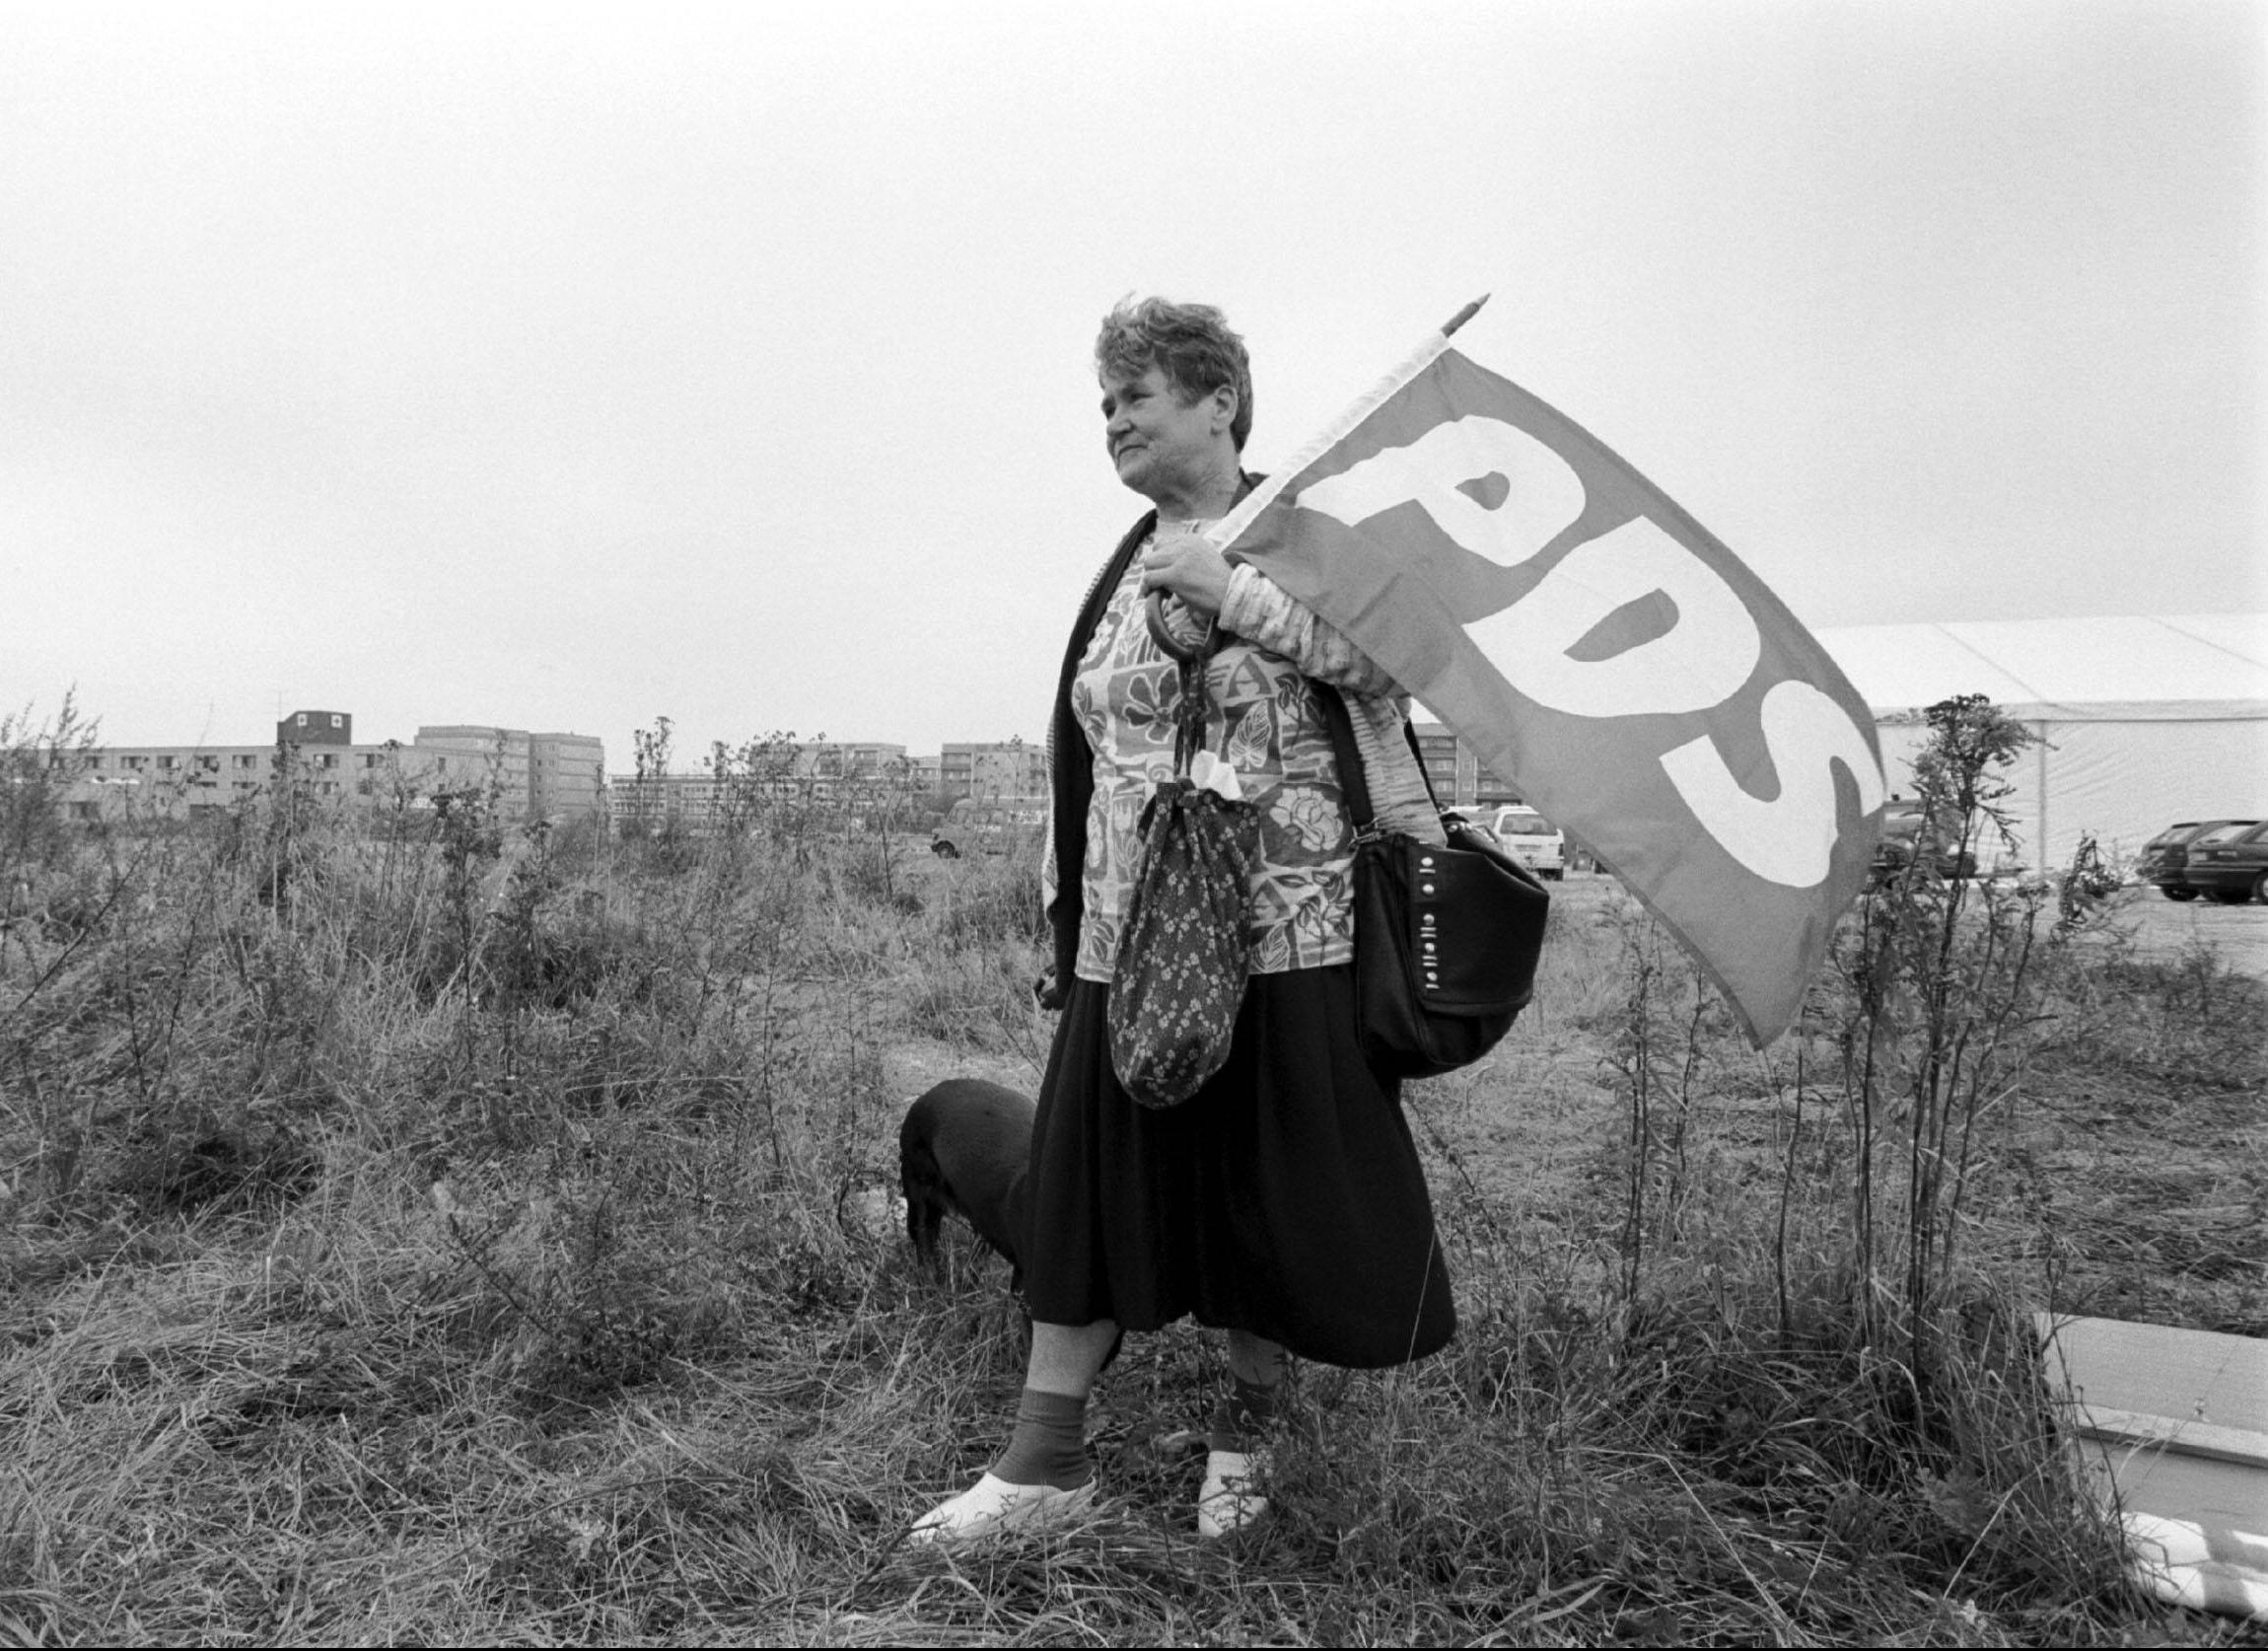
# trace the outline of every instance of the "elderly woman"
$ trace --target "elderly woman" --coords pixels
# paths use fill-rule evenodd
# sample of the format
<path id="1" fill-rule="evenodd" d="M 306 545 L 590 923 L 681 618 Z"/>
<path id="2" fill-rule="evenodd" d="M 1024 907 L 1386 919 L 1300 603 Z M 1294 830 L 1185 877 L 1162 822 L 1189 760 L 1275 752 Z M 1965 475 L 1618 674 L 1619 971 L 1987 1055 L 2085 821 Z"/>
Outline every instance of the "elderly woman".
<path id="1" fill-rule="evenodd" d="M 1056 962 L 1042 1000 L 1063 1011 L 1041 1087 L 1030 1152 L 1023 1259 L 1033 1336 L 1026 1386 L 1008 1448 L 974 1486 L 917 1522 L 914 1541 L 959 1541 L 1075 1512 L 1095 1494 L 1083 1424 L 1089 1389 L 1121 1331 L 1153 1329 L 1187 1315 L 1225 1330 L 1232 1385 L 1215 1411 L 1197 1524 L 1210 1537 L 1250 1525 L 1267 1507 L 1255 1454 L 1271 1417 L 1286 1352 L 1347 1367 L 1382 1367 L 1426 1356 L 1450 1339 L 1454 1316 L 1424 1179 L 1392 1083 L 1374 1077 L 1358 1048 L 1352 968 L 1352 830 L 1314 683 L 1329 682 L 1345 697 L 1381 823 L 1442 840 L 1401 730 L 1403 694 L 1374 661 L 1249 565 L 1232 566 L 1203 535 L 1253 484 L 1239 464 L 1253 412 L 1247 353 L 1217 309 L 1152 299 L 1113 310 L 1096 346 L 1107 450 L 1120 480 L 1153 504 L 1102 567 L 1070 634 L 1050 733 L 1053 801 L 1046 884 Z M 1232 763 L 1262 824 L 1246 905 L 1252 964 L 1227 1062 L 1196 1096 L 1169 1111 L 1143 1109 L 1120 1089 L 1109 1057 L 1106 1016 L 1118 941 L 1139 868 L 1142 806 L 1172 768 L 1178 671 L 1148 630 L 1149 592 L 1167 592 L 1166 622 L 1184 645 L 1221 631 L 1207 674 L 1207 749 Z"/>

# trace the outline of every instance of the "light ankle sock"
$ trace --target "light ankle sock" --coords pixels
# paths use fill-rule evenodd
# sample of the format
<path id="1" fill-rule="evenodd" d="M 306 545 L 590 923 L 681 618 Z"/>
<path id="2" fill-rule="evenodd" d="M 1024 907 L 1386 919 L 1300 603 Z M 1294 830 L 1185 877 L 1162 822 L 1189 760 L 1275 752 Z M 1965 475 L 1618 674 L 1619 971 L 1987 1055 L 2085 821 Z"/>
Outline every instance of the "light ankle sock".
<path id="1" fill-rule="evenodd" d="M 1208 1450 L 1247 1452 L 1262 1440 L 1275 1414 L 1277 1385 L 1263 1386 L 1233 1377 L 1230 1393 L 1217 1402 L 1209 1424 Z"/>
<path id="2" fill-rule="evenodd" d="M 1085 1443 L 1086 1400 L 1028 1388 L 1022 1390 L 1014 1432 L 1000 1460 L 989 1470 L 996 1477 L 1011 1484 L 1045 1485 L 1058 1490 L 1072 1490 L 1089 1482 L 1095 1474 Z"/>

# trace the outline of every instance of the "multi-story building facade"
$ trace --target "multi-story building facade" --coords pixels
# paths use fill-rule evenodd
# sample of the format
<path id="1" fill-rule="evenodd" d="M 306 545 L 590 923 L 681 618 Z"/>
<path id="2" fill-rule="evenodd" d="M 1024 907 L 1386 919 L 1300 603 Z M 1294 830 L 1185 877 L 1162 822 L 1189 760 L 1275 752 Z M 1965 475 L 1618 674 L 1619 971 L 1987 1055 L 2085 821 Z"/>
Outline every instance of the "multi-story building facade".
<path id="1" fill-rule="evenodd" d="M 275 744 L 245 746 L 106 747 L 91 753 L 85 774 L 64 796 L 69 813 L 84 820 L 121 814 L 132 808 L 167 819 L 213 814 L 255 793 L 271 780 L 279 747 L 292 749 L 315 795 L 380 804 L 389 799 L 422 799 L 440 791 L 492 788 L 506 819 L 566 821 L 610 810 L 617 824 L 677 822 L 685 829 L 708 831 L 754 799 L 786 798 L 860 809 L 882 799 L 1037 800 L 1049 794 L 1044 745 L 1018 741 L 949 743 L 937 756 L 908 756 L 904 746 L 886 742 L 805 742 L 771 752 L 758 772 L 619 778 L 608 788 L 602 744 L 597 737 L 480 725 L 421 725 L 413 743 L 355 744 L 350 712 L 297 711 L 277 722 Z M 1445 804 L 1484 810 L 1523 800 L 1517 787 L 1482 764 L 1468 744 L 1440 723 L 1418 723 L 1417 742 L 1437 794 Z"/>
<path id="2" fill-rule="evenodd" d="M 717 830 L 731 814 L 732 783 L 704 775 L 648 775 L 615 777 L 608 788 L 608 821 L 613 830 L 655 832 L 673 830 L 705 835 Z"/>
<path id="3" fill-rule="evenodd" d="M 420 726 L 414 749 L 442 753 L 486 763 L 478 782 L 495 785 L 501 811 L 514 818 L 562 821 L 594 814 L 602 809 L 605 783 L 602 743 L 596 737 L 567 733 L 540 733 L 489 725 Z"/>
<path id="4" fill-rule="evenodd" d="M 540 819 L 571 820 L 603 812 L 605 780 L 603 745 L 598 737 L 566 733 L 536 733 L 531 736 L 531 814 Z"/>
<path id="5" fill-rule="evenodd" d="M 93 749 L 63 800 L 69 817 L 89 821 L 136 813 L 155 819 L 196 819 L 218 814 L 268 787 L 278 768 L 279 747 L 265 746 L 107 747 Z M 291 749 L 290 755 L 313 796 L 359 804 L 394 797 L 414 798 L 472 782 L 477 764 L 464 757 L 389 743 L 382 746 L 325 745 Z M 453 759 L 461 771 L 451 773 Z"/>
<path id="6" fill-rule="evenodd" d="M 527 815 L 531 802 L 531 737 L 527 732 L 485 725 L 424 725 L 417 730 L 416 748 L 457 755 L 465 775 L 479 774 L 478 782 L 495 788 L 500 810 L 508 815 Z"/>
<path id="7" fill-rule="evenodd" d="M 315 797 L 374 808 L 390 801 L 416 804 L 436 792 L 482 787 L 497 779 L 500 810 L 512 819 L 569 819 L 599 811 L 602 799 L 603 752 L 598 739 L 572 735 L 516 735 L 515 731 L 461 727 L 422 729 L 415 744 L 354 744 L 350 713 L 303 710 L 279 721 L 275 743 L 253 746 L 173 746 L 104 747 L 93 750 L 62 800 L 69 817 L 88 821 L 135 814 L 154 819 L 191 819 L 214 815 L 258 793 L 273 780 L 281 754 L 287 754 Z"/>
<path id="8" fill-rule="evenodd" d="M 821 779 L 832 782 L 857 782 L 910 784 L 911 772 L 903 745 L 875 742 L 807 742 L 796 746 L 791 770 L 793 777 Z"/>
<path id="9" fill-rule="evenodd" d="M 902 745 L 875 742 L 810 742 L 759 751 L 753 770 L 735 765 L 706 774 L 618 777 L 610 784 L 610 813 L 614 826 L 657 830 L 666 827 L 706 835 L 774 803 L 797 802 L 860 812 L 911 800 L 918 795 L 916 771 Z"/>
<path id="10" fill-rule="evenodd" d="M 957 799 L 1039 798 L 1048 794 L 1048 776 L 1044 744 L 1028 744 L 1018 739 L 1005 742 L 962 742 L 946 744 L 940 755 L 936 795 Z"/>
<path id="11" fill-rule="evenodd" d="M 1487 810 L 1524 801 L 1520 789 L 1514 782 L 1497 774 L 1485 764 L 1475 761 L 1474 786 L 1470 804 Z"/>
<path id="12" fill-rule="evenodd" d="M 939 758 L 910 758 L 916 784 L 921 793 L 955 799 L 1044 798 L 1049 790 L 1044 745 L 1010 742 L 946 744 Z M 1463 739 L 1440 723 L 1421 722 L 1414 725 L 1417 743 L 1437 795 L 1445 806 L 1490 809 L 1523 800 L 1516 785 L 1491 770 Z"/>
<path id="13" fill-rule="evenodd" d="M 1490 809 L 1524 801 L 1516 786 L 1483 763 L 1470 746 L 1452 730 L 1438 723 L 1418 722 L 1413 727 L 1436 795 L 1444 805 L 1464 808 Z"/>

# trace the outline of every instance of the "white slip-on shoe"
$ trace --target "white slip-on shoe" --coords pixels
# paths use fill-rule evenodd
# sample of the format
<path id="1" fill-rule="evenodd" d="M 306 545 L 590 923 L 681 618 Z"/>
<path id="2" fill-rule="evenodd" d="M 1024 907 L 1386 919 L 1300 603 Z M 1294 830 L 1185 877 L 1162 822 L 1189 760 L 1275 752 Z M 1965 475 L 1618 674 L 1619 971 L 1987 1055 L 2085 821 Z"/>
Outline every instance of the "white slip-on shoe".
<path id="1" fill-rule="evenodd" d="M 1265 1516 L 1269 1503 L 1262 1489 L 1268 1466 L 1266 1452 L 1245 1453 L 1214 1449 L 1208 1453 L 1206 1472 L 1197 1503 L 1198 1534 L 1209 1541 L 1250 1528 Z"/>
<path id="2" fill-rule="evenodd" d="M 1046 1527 L 1075 1515 L 1092 1503 L 1098 1489 L 1095 1480 L 1069 1490 L 1043 1485 L 1012 1484 L 986 1472 L 972 1487 L 937 1507 L 914 1524 L 906 1540 L 914 1543 L 953 1544 L 977 1541 L 992 1536 Z"/>

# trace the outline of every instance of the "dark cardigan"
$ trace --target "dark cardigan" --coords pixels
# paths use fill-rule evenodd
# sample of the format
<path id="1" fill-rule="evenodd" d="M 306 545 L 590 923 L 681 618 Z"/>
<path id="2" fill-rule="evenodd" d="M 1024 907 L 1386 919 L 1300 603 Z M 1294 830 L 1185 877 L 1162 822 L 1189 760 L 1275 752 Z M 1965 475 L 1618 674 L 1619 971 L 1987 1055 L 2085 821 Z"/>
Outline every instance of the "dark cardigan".
<path id="1" fill-rule="evenodd" d="M 1074 625 L 1061 670 L 1048 736 L 1052 841 L 1056 879 L 1055 897 L 1047 912 L 1053 938 L 1053 980 L 1042 984 L 1042 1002 L 1058 1008 L 1075 975 L 1080 929 L 1084 911 L 1086 826 L 1094 788 L 1092 761 L 1079 759 L 1086 748 L 1085 736 L 1071 708 L 1071 685 L 1088 643 L 1134 554 L 1158 524 L 1154 509 L 1143 516 L 1121 541 L 1098 577 Z"/>

